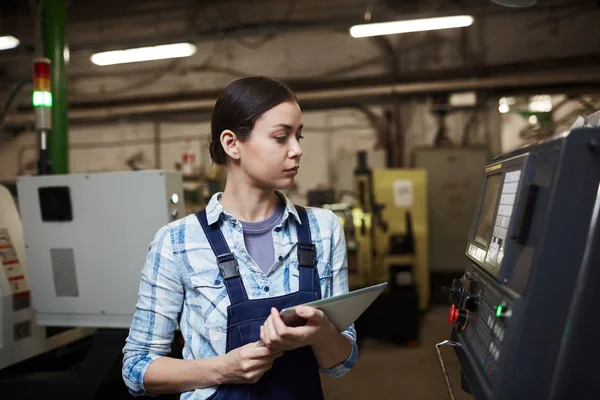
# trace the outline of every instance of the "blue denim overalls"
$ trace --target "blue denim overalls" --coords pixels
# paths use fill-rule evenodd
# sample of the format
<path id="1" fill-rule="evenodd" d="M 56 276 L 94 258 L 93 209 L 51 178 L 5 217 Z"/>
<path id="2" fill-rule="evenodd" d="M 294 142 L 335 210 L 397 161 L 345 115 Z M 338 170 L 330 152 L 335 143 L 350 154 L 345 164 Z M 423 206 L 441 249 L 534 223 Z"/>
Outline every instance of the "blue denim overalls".
<path id="1" fill-rule="evenodd" d="M 320 282 L 316 262 L 316 251 L 311 239 L 308 217 L 305 208 L 296 206 L 302 224 L 296 224 L 298 236 L 297 248 L 299 271 L 299 292 L 271 298 L 249 300 L 238 269 L 238 263 L 227 244 L 217 222 L 209 226 L 205 210 L 196 214 L 214 252 L 222 275 L 231 304 L 228 308 L 226 352 L 250 343 L 260 341 L 260 328 L 270 314 L 271 306 L 279 310 L 321 298 Z M 209 399 L 216 400 L 266 400 L 323 399 L 318 365 L 311 347 L 305 346 L 285 353 L 274 361 L 272 368 L 264 374 L 256 384 L 241 384 L 221 385 Z"/>

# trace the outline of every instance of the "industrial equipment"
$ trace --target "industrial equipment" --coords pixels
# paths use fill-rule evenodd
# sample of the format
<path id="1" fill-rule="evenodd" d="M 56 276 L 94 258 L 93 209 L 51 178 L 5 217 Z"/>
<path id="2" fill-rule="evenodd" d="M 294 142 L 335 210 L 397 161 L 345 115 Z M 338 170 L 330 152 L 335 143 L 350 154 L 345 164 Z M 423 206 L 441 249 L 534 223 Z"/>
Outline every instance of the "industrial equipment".
<path id="1" fill-rule="evenodd" d="M 183 184 L 183 191 L 186 214 L 191 214 L 199 212 L 207 206 L 213 194 L 224 190 L 226 178 L 226 169 L 213 163 L 210 167 L 201 169 L 193 174 L 182 174 Z M 182 169 L 180 165 L 176 165 L 176 169 L 178 168 Z"/>
<path id="2" fill-rule="evenodd" d="M 0 370 L 4 369 L 69 343 L 74 342 L 92 333 L 93 330 L 80 328 L 64 329 L 53 331 L 37 324 L 31 302 L 31 296 L 29 283 L 31 274 L 26 261 L 21 220 L 14 199 L 6 187 L 0 185 L 0 262 L 2 266 L 0 273 Z"/>
<path id="3" fill-rule="evenodd" d="M 426 310 L 429 303 L 428 204 L 427 173 L 421 169 L 376 169 L 372 170 L 368 167 L 365 152 L 358 152 L 358 165 L 355 171 L 355 183 L 358 203 L 352 211 L 357 252 L 356 271 L 350 271 L 350 287 L 359 287 L 384 281 L 390 281 L 392 288 L 396 284 L 415 284 L 419 299 L 419 309 Z"/>
<path id="4" fill-rule="evenodd" d="M 360 336 L 386 340 L 397 343 L 418 343 L 420 328 L 420 311 L 426 310 L 429 304 L 428 229 L 427 172 L 419 169 L 370 169 L 367 165 L 366 152 L 359 152 L 357 167 L 355 171 L 355 190 L 357 201 L 352 210 L 353 235 L 349 241 L 349 286 L 354 289 L 382 282 L 389 282 L 388 288 L 356 322 L 356 329 L 361 332 Z M 387 317 L 390 310 L 403 315 L 403 319 L 391 319 Z"/>
<path id="5" fill-rule="evenodd" d="M 27 257 L 30 268 L 30 288 L 38 324 L 49 326 L 76 326 L 102 328 L 129 328 L 135 308 L 141 270 L 149 244 L 157 230 L 171 221 L 184 216 L 181 174 L 159 171 L 129 171 L 105 173 L 34 176 L 20 177 L 17 182 L 20 208 L 22 213 Z"/>
<path id="6" fill-rule="evenodd" d="M 454 397 L 439 348 L 447 344 L 453 346 L 461 367 L 464 390 L 473 394 L 477 400 L 522 399 L 600 399 L 600 389 L 597 384 L 599 374 L 594 362 L 600 355 L 596 341 L 600 327 L 596 314 L 600 303 L 600 226 L 600 128 L 574 128 L 569 132 L 496 158 L 485 169 L 485 179 L 466 247 L 467 265 L 463 276 L 448 288 L 451 305 L 448 320 L 452 327 L 451 339 L 438 344 L 436 348 L 450 397 Z"/>
<path id="7" fill-rule="evenodd" d="M 17 178 L 17 189 L 22 223 L 9 191 L 0 186 L 0 261 L 3 267 L 0 276 L 0 391 L 2 398 L 36 398 L 43 395 L 52 398 L 114 398 L 114 389 L 124 389 L 120 371 L 120 355 L 134 314 L 142 267 L 147 253 L 148 245 L 159 228 L 185 215 L 185 201 L 181 174 L 158 171 L 68 174 L 68 139 L 66 133 L 67 100 L 64 61 L 64 42 L 51 44 L 46 48 L 54 62 L 52 74 L 50 58 L 34 59 L 33 99 L 39 150 L 38 176 L 25 176 Z M 64 21 L 43 18 L 53 30 L 64 30 Z M 67 354 L 55 367 L 56 353 Z M 92 337 L 71 343 L 87 335 Z M 110 394 L 101 392 L 107 386 Z"/>
<path id="8" fill-rule="evenodd" d="M 47 58 L 39 58 L 34 60 L 34 65 L 33 92 L 32 101 L 35 112 L 35 129 L 39 136 L 39 152 L 38 171 L 42 174 L 47 174 L 51 172 L 51 165 L 48 156 L 47 141 L 49 133 L 52 128 L 52 99 L 50 75 L 51 65 L 51 60 Z"/>
<path id="9" fill-rule="evenodd" d="M 491 158 L 486 148 L 450 147 L 426 147 L 413 150 L 415 167 L 425 169 L 428 175 L 430 251 L 430 270 L 432 275 L 437 274 L 447 277 L 448 273 L 455 273 L 464 270 L 464 252 L 462 248 L 465 239 L 468 235 L 478 195 L 480 191 L 484 168 Z"/>

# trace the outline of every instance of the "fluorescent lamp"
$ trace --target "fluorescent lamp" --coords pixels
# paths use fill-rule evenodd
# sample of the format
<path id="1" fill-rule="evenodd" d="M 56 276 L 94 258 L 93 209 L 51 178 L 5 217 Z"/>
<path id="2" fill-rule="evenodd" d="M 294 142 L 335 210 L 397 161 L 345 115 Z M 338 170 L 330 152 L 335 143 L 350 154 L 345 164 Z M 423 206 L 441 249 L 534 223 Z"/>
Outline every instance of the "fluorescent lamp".
<path id="1" fill-rule="evenodd" d="M 509 105 L 505 104 L 500 104 L 498 108 L 499 112 L 504 114 L 509 112 L 510 110 L 510 109 Z"/>
<path id="2" fill-rule="evenodd" d="M 190 43 L 175 43 L 177 44 L 160 45 L 148 47 L 136 48 L 122 50 L 110 51 L 93 54 L 90 60 L 95 64 L 101 66 L 128 63 L 186 57 L 196 54 L 196 46 Z"/>
<path id="3" fill-rule="evenodd" d="M 459 15 L 457 16 L 440 17 L 432 18 L 407 20 L 390 22 L 356 25 L 350 28 L 350 32 L 351 36 L 356 38 L 385 35 L 413 32 L 436 30 L 465 27 L 472 25 L 474 18 L 468 15 Z"/>
<path id="4" fill-rule="evenodd" d="M 13 36 L 0 36 L 0 51 L 2 50 L 6 50 L 11 49 L 16 47 L 21 43 L 18 39 Z"/>
<path id="5" fill-rule="evenodd" d="M 552 99 L 550 95 L 536 95 L 529 99 L 528 109 L 532 112 L 548 112 L 552 111 Z"/>

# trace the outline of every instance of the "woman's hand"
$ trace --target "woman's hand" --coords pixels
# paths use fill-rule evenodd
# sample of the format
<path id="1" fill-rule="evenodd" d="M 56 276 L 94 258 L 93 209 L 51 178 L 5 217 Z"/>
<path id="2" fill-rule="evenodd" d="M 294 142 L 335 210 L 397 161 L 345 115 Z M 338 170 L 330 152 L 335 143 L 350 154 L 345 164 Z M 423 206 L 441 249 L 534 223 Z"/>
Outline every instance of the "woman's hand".
<path id="1" fill-rule="evenodd" d="M 223 378 L 219 380 L 221 384 L 249 384 L 256 383 L 272 366 L 274 360 L 282 355 L 283 351 L 271 349 L 263 345 L 258 342 L 254 342 L 233 350 L 223 356 L 224 365 L 220 369 L 220 373 Z"/>
<path id="2" fill-rule="evenodd" d="M 261 329 L 261 339 L 266 347 L 275 350 L 282 350 L 286 351 L 309 345 L 320 346 L 329 341 L 330 339 L 339 335 L 336 328 L 322 311 L 311 307 L 304 306 L 300 306 L 295 308 L 297 315 L 307 320 L 306 325 L 298 327 L 287 327 L 281 319 L 278 311 L 274 308 L 271 309 L 271 314 L 267 319 Z"/>

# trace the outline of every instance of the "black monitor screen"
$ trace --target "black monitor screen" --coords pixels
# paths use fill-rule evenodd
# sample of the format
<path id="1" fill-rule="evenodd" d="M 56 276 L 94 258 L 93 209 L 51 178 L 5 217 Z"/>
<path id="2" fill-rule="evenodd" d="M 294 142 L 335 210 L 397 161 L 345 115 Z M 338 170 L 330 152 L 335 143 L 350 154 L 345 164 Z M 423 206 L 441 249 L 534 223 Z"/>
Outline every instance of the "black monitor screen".
<path id="1" fill-rule="evenodd" d="M 489 175 L 486 181 L 485 193 L 482 202 L 482 206 L 475 234 L 475 241 L 487 248 L 493 232 L 494 215 L 501 183 L 502 174 Z"/>

